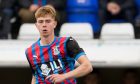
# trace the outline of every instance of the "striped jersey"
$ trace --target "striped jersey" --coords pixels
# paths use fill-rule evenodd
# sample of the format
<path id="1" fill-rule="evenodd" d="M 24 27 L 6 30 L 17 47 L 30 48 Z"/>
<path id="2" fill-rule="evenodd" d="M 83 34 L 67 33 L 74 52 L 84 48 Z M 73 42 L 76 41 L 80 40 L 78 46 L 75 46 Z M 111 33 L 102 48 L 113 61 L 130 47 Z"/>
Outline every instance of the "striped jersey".
<path id="1" fill-rule="evenodd" d="M 27 58 L 31 68 L 34 76 L 35 76 L 36 80 L 36 84 L 54 84 L 48 79 L 44 79 L 48 76 L 52 74 L 61 74 L 66 73 L 70 71 L 74 70 L 75 59 L 76 61 L 80 56 L 85 54 L 84 51 L 80 52 L 77 53 L 76 56 L 69 56 L 72 55 L 68 53 L 72 53 L 67 51 L 67 45 L 66 47 L 67 40 L 70 38 L 68 37 L 55 37 L 54 41 L 50 44 L 45 46 L 40 45 L 40 39 L 29 47 L 30 48 L 27 48 L 25 53 L 26 53 Z M 73 78 L 69 79 L 67 79 L 62 82 L 63 83 L 57 83 L 60 84 L 76 84 L 76 80 Z"/>

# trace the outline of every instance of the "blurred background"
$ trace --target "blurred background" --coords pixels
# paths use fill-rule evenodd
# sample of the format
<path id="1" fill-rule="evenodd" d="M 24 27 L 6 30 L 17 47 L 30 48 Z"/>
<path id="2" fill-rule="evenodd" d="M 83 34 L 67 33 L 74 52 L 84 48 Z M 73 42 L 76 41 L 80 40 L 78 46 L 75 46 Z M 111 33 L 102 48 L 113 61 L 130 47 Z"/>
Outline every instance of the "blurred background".
<path id="1" fill-rule="evenodd" d="M 0 80 L 1 84 L 30 84 L 32 74 L 27 61 L 25 54 L 25 49 L 39 38 L 39 34 L 34 24 L 35 20 L 34 15 L 35 11 L 41 6 L 46 6 L 44 5 L 51 4 L 56 8 L 58 17 L 57 16 L 58 24 L 55 30 L 55 36 L 71 36 L 75 38 L 78 42 L 80 46 L 84 49 L 94 68 L 93 72 L 84 77 L 78 78 L 78 84 L 140 84 L 140 42 L 140 0 L 0 0 Z"/>

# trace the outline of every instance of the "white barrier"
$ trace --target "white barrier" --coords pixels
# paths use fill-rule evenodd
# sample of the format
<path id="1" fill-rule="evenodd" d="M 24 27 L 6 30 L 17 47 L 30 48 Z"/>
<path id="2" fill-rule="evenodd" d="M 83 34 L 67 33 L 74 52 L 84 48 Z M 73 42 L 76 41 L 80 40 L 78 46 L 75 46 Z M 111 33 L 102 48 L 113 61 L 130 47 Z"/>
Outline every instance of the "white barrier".
<path id="1" fill-rule="evenodd" d="M 140 67 L 140 40 L 120 40 L 110 41 L 92 40 L 86 41 L 82 40 L 78 40 L 79 45 L 84 49 L 87 54 L 88 57 L 93 64 L 93 66 L 100 67 L 115 67 L 119 66 L 134 67 Z M 34 42 L 32 41 L 14 40 L 0 40 L 0 66 L 17 66 L 19 67 L 24 66 L 28 66 L 28 63 L 25 54 L 25 49 Z"/>

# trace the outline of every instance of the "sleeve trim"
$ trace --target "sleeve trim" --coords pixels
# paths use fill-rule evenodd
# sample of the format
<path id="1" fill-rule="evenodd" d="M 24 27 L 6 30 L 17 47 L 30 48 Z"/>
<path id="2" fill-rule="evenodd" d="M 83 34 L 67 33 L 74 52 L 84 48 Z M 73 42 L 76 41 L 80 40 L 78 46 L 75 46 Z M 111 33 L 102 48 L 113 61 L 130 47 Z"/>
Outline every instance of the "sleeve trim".
<path id="1" fill-rule="evenodd" d="M 85 55 L 86 55 L 85 52 L 82 52 L 80 53 L 75 56 L 75 60 L 77 60 L 80 56 Z"/>

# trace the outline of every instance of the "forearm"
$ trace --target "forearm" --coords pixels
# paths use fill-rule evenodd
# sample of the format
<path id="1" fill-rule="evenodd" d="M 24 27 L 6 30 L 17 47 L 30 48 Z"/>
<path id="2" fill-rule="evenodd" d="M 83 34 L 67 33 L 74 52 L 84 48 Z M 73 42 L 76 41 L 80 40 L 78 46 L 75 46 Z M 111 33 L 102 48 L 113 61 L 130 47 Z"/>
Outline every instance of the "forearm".
<path id="1" fill-rule="evenodd" d="M 59 83 L 62 82 L 67 79 L 73 78 L 77 78 L 85 75 L 91 72 L 93 68 L 92 69 L 92 64 L 90 62 L 87 58 L 86 56 L 79 56 L 81 57 L 77 59 L 79 60 L 77 60 L 80 65 L 81 66 L 79 66 L 75 69 L 72 71 L 66 72 L 68 73 L 60 74 L 53 74 L 45 78 L 48 79 L 55 83 Z"/>
<path id="2" fill-rule="evenodd" d="M 31 84 L 35 84 L 35 78 L 36 77 L 32 76 Z"/>
<path id="3" fill-rule="evenodd" d="M 88 62 L 87 64 L 86 62 L 82 64 L 74 70 L 64 74 L 64 77 L 65 75 L 66 79 L 73 78 L 77 78 L 85 75 L 89 73 L 93 70 L 92 65 Z"/>

